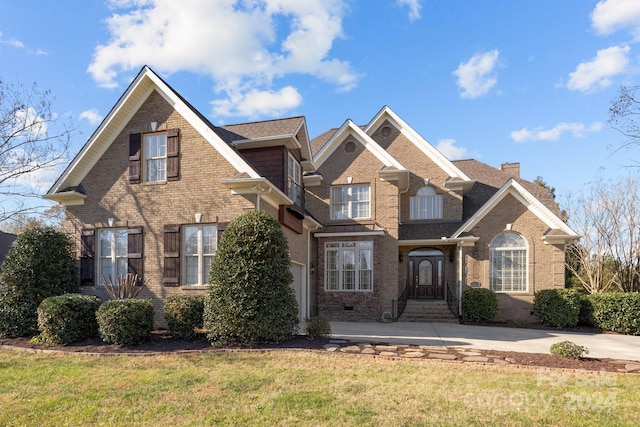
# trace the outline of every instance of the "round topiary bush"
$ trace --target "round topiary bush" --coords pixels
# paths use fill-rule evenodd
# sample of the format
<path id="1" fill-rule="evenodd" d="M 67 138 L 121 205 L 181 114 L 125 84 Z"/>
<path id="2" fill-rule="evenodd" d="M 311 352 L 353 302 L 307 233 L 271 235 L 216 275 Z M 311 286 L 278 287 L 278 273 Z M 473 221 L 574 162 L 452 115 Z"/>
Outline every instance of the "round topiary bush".
<path id="1" fill-rule="evenodd" d="M 469 320 L 469 321 L 482 323 L 492 321 L 498 313 L 498 304 L 496 294 L 489 289 L 483 288 L 471 288 L 463 292 L 462 299 L 462 308 L 465 319 Z"/>
<path id="2" fill-rule="evenodd" d="M 536 317 L 545 325 L 559 328 L 576 326 L 580 319 L 580 313 L 582 305 L 580 295 L 576 290 L 570 289 L 547 289 L 536 292 L 534 296 L 533 312 Z"/>
<path id="3" fill-rule="evenodd" d="M 215 345 L 224 345 L 229 343 L 252 344 L 259 342 L 280 342 L 292 337 L 296 330 L 298 322 L 298 310 L 294 292 L 291 286 L 293 279 L 290 269 L 290 258 L 286 239 L 276 219 L 262 211 L 254 210 L 239 216 L 225 229 L 211 267 L 209 282 L 209 296 L 205 303 L 204 325 L 209 341 Z"/>
<path id="4" fill-rule="evenodd" d="M 37 309 L 39 330 L 41 331 L 40 338 L 44 342 L 52 344 L 66 344 L 78 341 L 98 335 L 98 325 L 96 319 L 96 312 L 102 302 L 98 296 L 77 294 L 64 294 L 64 295 L 49 297 L 44 299 Z"/>
<path id="5" fill-rule="evenodd" d="M 316 316 L 306 319 L 306 324 L 305 331 L 308 339 L 319 338 L 326 338 L 331 336 L 331 328 L 329 320 L 327 318 L 320 316 Z"/>
<path id="6" fill-rule="evenodd" d="M 96 315 L 100 337 L 106 342 L 124 346 L 139 344 L 149 339 L 153 328 L 154 309 L 150 299 L 124 299 L 104 302 L 97 310 Z"/>
<path id="7" fill-rule="evenodd" d="M 74 246 L 70 237 L 52 226 L 27 229 L 17 237 L 9 250 L 0 270 L 0 336 L 10 337 L 27 336 L 37 332 L 37 307 L 45 298 L 77 291 L 77 266 L 74 253 Z"/>
<path id="8" fill-rule="evenodd" d="M 199 338 L 200 334 L 195 329 L 203 329 L 203 320 L 205 296 L 201 295 L 174 295 L 166 298 L 164 304 L 165 319 L 167 320 L 169 330 L 172 335 L 189 340 Z"/>

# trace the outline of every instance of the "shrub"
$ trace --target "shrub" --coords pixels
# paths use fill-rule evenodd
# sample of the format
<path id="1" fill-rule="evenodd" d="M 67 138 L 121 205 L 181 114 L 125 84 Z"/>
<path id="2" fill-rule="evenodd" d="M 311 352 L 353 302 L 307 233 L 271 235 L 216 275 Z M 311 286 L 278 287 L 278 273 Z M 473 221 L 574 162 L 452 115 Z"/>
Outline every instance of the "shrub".
<path id="1" fill-rule="evenodd" d="M 633 293 L 616 293 L 612 292 L 608 293 L 593 294 L 589 296 L 593 309 L 592 315 L 593 321 L 593 325 L 603 330 L 635 335 L 640 335 L 640 294 L 635 292 Z"/>
<path id="2" fill-rule="evenodd" d="M 167 321 L 169 330 L 174 336 L 187 339 L 194 339 L 200 337 L 195 328 L 203 328 L 203 318 L 205 297 L 202 295 L 174 295 L 166 298 L 164 304 L 165 317 Z"/>
<path id="3" fill-rule="evenodd" d="M 37 307 L 45 298 L 77 291 L 77 268 L 72 240 L 67 235 L 52 227 L 41 227 L 26 230 L 18 236 L 10 248 L 0 271 L 0 336 L 13 337 L 30 335 L 37 331 Z"/>
<path id="4" fill-rule="evenodd" d="M 471 288 L 463 292 L 462 299 L 462 307 L 465 318 L 473 322 L 488 322 L 494 319 L 498 311 L 497 295 L 489 289 L 483 288 Z"/>
<path id="5" fill-rule="evenodd" d="M 123 299 L 108 301 L 102 304 L 97 311 L 96 315 L 100 337 L 106 342 L 124 346 L 138 344 L 148 339 L 153 329 L 153 322 L 154 312 L 152 303 L 150 299 Z"/>
<path id="6" fill-rule="evenodd" d="M 327 318 L 319 316 L 314 316 L 306 320 L 306 326 L 305 331 L 308 338 L 311 339 L 320 337 L 325 338 L 331 336 L 331 328 L 329 320 Z"/>
<path id="7" fill-rule="evenodd" d="M 40 339 L 44 342 L 54 344 L 66 344 L 99 335 L 96 317 L 96 312 L 101 303 L 99 298 L 91 295 L 71 294 L 64 295 L 49 297 L 44 299 L 37 309 L 38 317 L 38 326 L 41 332 Z"/>
<path id="8" fill-rule="evenodd" d="M 580 295 L 576 290 L 570 289 L 547 289 L 536 292 L 534 298 L 533 310 L 534 314 L 544 325 L 556 327 L 560 328 L 570 326 L 575 326 L 578 324 L 581 306 Z"/>
<path id="9" fill-rule="evenodd" d="M 212 264 L 209 282 L 209 296 L 205 303 L 204 324 L 209 341 L 216 345 L 224 345 L 229 343 L 252 344 L 259 342 L 279 342 L 290 338 L 296 332 L 298 311 L 294 292 L 290 285 L 293 279 L 290 269 L 290 258 L 286 239 L 276 219 L 262 211 L 256 210 L 240 215 L 230 223 L 223 234 Z"/>
<path id="10" fill-rule="evenodd" d="M 580 303 L 579 318 L 578 323 L 584 325 L 594 326 L 593 313 L 593 308 L 592 295 L 588 294 L 580 293 L 579 299 Z"/>
<path id="11" fill-rule="evenodd" d="M 565 358 L 578 359 L 582 358 L 584 354 L 588 354 L 589 352 L 587 348 L 583 346 L 578 345 L 570 341 L 564 341 L 551 345 L 550 350 L 550 354 L 560 356 Z"/>

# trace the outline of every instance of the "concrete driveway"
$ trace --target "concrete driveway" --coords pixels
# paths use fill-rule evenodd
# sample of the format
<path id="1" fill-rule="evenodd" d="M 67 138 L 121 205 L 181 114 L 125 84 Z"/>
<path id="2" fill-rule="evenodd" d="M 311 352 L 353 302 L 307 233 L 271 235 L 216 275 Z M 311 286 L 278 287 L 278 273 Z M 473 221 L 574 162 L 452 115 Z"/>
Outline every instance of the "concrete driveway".
<path id="1" fill-rule="evenodd" d="M 609 333 L 592 333 L 570 332 L 517 328 L 495 327 L 448 323 L 421 323 L 399 322 L 390 323 L 368 322 L 331 322 L 332 338 L 359 342 L 368 342 L 456 347 L 504 351 L 510 351 L 549 354 L 551 344 L 563 341 L 570 341 L 588 348 L 590 357 L 632 360 L 640 361 L 640 336 L 632 336 Z"/>

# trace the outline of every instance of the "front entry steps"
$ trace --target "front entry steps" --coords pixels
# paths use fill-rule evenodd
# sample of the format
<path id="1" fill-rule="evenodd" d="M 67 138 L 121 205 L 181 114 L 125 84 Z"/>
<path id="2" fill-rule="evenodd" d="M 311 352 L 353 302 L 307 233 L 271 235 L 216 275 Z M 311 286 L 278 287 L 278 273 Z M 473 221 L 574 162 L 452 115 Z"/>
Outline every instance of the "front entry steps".
<path id="1" fill-rule="evenodd" d="M 450 310 L 445 300 L 437 300 L 433 299 L 429 300 L 422 300 L 408 299 L 406 306 L 398 321 L 401 322 L 415 322 L 438 323 L 458 323 L 458 319 Z"/>

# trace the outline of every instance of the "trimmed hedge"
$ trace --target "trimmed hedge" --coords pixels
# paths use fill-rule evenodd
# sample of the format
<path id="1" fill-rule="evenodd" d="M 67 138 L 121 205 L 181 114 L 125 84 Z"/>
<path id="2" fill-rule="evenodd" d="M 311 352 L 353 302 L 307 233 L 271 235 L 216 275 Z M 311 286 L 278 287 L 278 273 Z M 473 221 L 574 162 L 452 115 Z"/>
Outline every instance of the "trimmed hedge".
<path id="1" fill-rule="evenodd" d="M 96 312 L 102 302 L 97 296 L 77 294 L 65 294 L 59 296 L 55 296 L 44 299 L 37 309 L 38 317 L 38 327 L 41 332 L 40 337 L 44 342 L 54 344 L 66 344 L 78 341 L 98 335 L 98 325 L 96 319 Z"/>
<path id="2" fill-rule="evenodd" d="M 191 340 L 199 338 L 202 334 L 196 333 L 196 328 L 203 329 L 203 319 L 205 295 L 173 295 L 166 298 L 164 304 L 165 319 L 167 320 L 169 330 L 173 336 Z"/>
<path id="3" fill-rule="evenodd" d="M 214 345 L 241 344 L 251 345 L 260 342 L 279 342 L 289 339 L 297 332 L 298 318 L 298 309 L 294 291 L 290 285 L 294 281 L 290 268 L 290 256 L 286 238 L 277 220 L 264 211 L 256 210 L 247 212 L 235 218 L 224 231 L 212 263 L 209 281 L 209 295 L 205 303 L 204 324 L 209 341 Z"/>
<path id="4" fill-rule="evenodd" d="M 579 320 L 581 308 L 580 293 L 572 289 L 545 289 L 535 293 L 534 298 L 533 311 L 535 316 L 545 325 L 559 328 L 576 326 Z"/>
<path id="5" fill-rule="evenodd" d="M 462 307 L 465 318 L 470 321 L 482 323 L 485 322 L 489 322 L 494 319 L 498 311 L 498 306 L 497 295 L 489 289 L 485 288 L 472 288 L 464 291 L 462 295 Z"/>
<path id="6" fill-rule="evenodd" d="M 100 337 L 106 342 L 124 346 L 139 344 L 149 339 L 153 326 L 154 311 L 152 303 L 150 299 L 126 299 L 122 300 L 114 300 L 103 303 L 97 311 L 96 316 Z"/>
<path id="7" fill-rule="evenodd" d="M 47 297 L 77 292 L 77 267 L 73 240 L 67 235 L 53 227 L 38 227 L 26 230 L 19 235 L 10 248 L 0 270 L 0 337 L 15 337 L 32 335 L 38 332 L 37 317 L 37 307 Z"/>
<path id="8" fill-rule="evenodd" d="M 591 301 L 593 325 L 596 327 L 606 331 L 610 331 L 633 335 L 640 335 L 640 293 L 612 293 L 602 293 L 589 295 L 587 300 Z"/>

